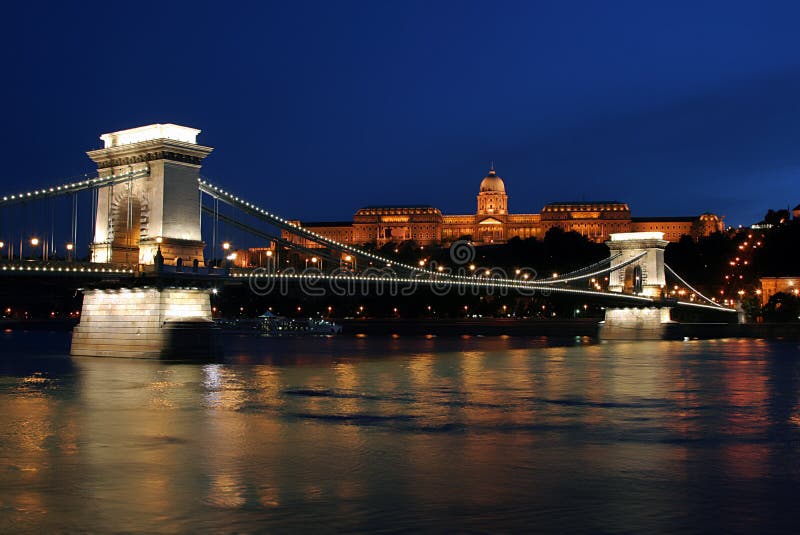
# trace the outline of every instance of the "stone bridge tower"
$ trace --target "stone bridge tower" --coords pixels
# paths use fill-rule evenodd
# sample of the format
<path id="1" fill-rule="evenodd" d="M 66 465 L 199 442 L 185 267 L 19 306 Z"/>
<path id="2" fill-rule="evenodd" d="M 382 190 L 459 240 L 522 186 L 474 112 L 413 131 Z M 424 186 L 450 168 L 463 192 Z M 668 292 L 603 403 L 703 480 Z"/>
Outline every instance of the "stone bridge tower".
<path id="1" fill-rule="evenodd" d="M 663 239 L 663 232 L 635 232 L 610 234 L 611 239 L 605 243 L 609 247 L 611 258 L 621 253 L 620 256 L 611 261 L 611 267 L 617 266 L 645 252 L 643 258 L 611 273 L 609 277 L 609 291 L 641 295 L 656 298 L 661 298 L 666 286 L 664 263 L 664 250 L 669 242 Z"/>
<path id="2" fill-rule="evenodd" d="M 666 290 L 666 281 L 664 265 L 664 251 L 668 243 L 660 232 L 611 233 L 611 239 L 606 242 L 612 257 L 620 253 L 619 257 L 611 261 L 611 267 L 617 266 L 645 252 L 641 259 L 609 273 L 609 291 L 644 296 L 659 300 L 663 297 Z M 599 337 L 606 339 L 662 339 L 665 335 L 669 324 L 674 323 L 670 316 L 671 308 L 659 302 L 652 305 L 628 308 L 608 307 L 605 311 L 605 319 L 600 325 Z"/>
<path id="3" fill-rule="evenodd" d="M 91 246 L 93 262 L 99 262 L 152 264 L 159 244 L 166 264 L 174 264 L 179 257 L 190 264 L 194 260 L 203 261 L 204 244 L 201 237 L 201 212 L 198 179 L 202 160 L 211 152 L 212 148 L 196 144 L 196 138 L 200 130 L 172 124 L 154 124 L 101 135 L 104 148 L 87 152 L 88 156 L 97 164 L 99 176 L 106 177 L 136 173 L 145 175 L 98 189 L 94 239 Z"/>

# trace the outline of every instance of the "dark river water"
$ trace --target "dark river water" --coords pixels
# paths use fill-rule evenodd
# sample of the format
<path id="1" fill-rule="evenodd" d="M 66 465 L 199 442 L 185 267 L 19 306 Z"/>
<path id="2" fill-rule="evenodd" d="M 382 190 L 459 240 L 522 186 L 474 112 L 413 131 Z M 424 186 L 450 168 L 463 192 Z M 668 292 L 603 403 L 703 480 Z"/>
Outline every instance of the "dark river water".
<path id="1" fill-rule="evenodd" d="M 750 340 L 600 343 L 586 339 L 372 337 L 323 339 L 271 339 L 228 335 L 226 361 L 215 364 L 187 364 L 137 360 L 67 357 L 68 333 L 0 333 L 0 532 L 357 532 L 366 530 L 448 532 L 655 533 L 674 532 L 734 533 L 797 532 L 800 466 L 800 349 L 797 342 Z"/>

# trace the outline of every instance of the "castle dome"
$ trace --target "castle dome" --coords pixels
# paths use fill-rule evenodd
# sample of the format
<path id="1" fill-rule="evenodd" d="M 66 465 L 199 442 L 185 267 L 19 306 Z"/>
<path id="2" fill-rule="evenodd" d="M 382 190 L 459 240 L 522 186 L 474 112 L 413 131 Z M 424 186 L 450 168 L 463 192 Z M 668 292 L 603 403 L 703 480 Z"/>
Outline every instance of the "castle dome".
<path id="1" fill-rule="evenodd" d="M 488 175 L 481 181 L 480 188 L 481 193 L 485 192 L 500 193 L 505 194 L 505 186 L 501 177 L 497 176 L 493 166 Z"/>

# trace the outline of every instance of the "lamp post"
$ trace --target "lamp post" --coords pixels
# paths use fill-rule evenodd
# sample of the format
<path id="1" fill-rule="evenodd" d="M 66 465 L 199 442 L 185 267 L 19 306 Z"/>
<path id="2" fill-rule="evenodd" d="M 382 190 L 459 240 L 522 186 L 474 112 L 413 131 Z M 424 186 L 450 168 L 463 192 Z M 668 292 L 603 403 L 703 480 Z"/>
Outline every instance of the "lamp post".
<path id="1" fill-rule="evenodd" d="M 0 256 L 2 255 L 2 251 L 5 246 L 5 242 L 4 241 L 0 241 Z M 9 250 L 10 252 L 10 248 L 9 246 Z"/>
<path id="2" fill-rule="evenodd" d="M 163 270 L 164 262 L 164 258 L 161 249 L 162 237 L 156 237 L 157 249 L 153 259 L 155 267 L 157 272 L 161 272 Z"/>
<path id="3" fill-rule="evenodd" d="M 72 261 L 72 255 L 74 248 L 74 244 L 70 242 L 69 241 L 66 245 L 67 257 L 67 261 L 70 262 Z"/>
<path id="4" fill-rule="evenodd" d="M 273 258 L 272 258 L 274 254 L 272 250 L 268 250 L 267 252 L 266 250 L 267 262 L 267 271 L 270 272 L 271 270 L 271 266 Z"/>
<path id="5" fill-rule="evenodd" d="M 41 242 L 38 237 L 32 237 L 30 241 L 31 246 L 35 249 L 37 247 L 38 247 Z M 42 242 L 42 259 L 44 262 L 44 245 Z"/>
<path id="6" fill-rule="evenodd" d="M 354 271 L 354 259 L 351 255 L 347 254 L 342 257 L 340 263 L 340 268 L 348 267 L 351 271 Z"/>
<path id="7" fill-rule="evenodd" d="M 224 252 L 223 257 L 229 260 L 227 257 L 229 256 L 228 253 L 229 249 L 230 251 L 231 246 L 230 242 L 226 241 L 222 243 L 222 248 Z M 230 263 L 228 263 L 228 268 L 230 265 Z"/>
<path id="8" fill-rule="evenodd" d="M 305 267 L 307 270 L 309 259 L 313 265 L 314 263 L 314 267 L 316 267 L 316 265 L 319 261 L 319 260 L 316 256 L 312 256 L 310 259 L 308 258 L 305 259 Z"/>

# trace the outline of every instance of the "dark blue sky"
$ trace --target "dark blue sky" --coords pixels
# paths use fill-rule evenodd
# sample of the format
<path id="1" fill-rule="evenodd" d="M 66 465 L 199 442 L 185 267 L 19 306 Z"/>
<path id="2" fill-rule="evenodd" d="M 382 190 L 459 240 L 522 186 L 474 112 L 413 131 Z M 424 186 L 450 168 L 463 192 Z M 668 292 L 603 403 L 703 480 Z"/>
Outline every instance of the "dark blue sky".
<path id="1" fill-rule="evenodd" d="M 204 166 L 204 175 L 290 218 L 347 219 L 360 205 L 430 203 L 449 213 L 473 213 L 477 188 L 492 159 L 506 182 L 512 212 L 538 212 L 546 201 L 613 198 L 630 203 L 635 215 L 691 215 L 707 210 L 726 215 L 728 224 L 754 223 L 768 209 L 800 203 L 800 3 L 750 2 L 382 2 L 297 2 L 252 4 L 112 2 L 84 4 L 30 2 L 5 8 L 1 51 L 3 62 L 2 191 L 49 183 L 93 169 L 83 151 L 99 147 L 98 134 L 155 122 L 173 122 L 203 129 L 199 142 L 216 147 Z"/>

